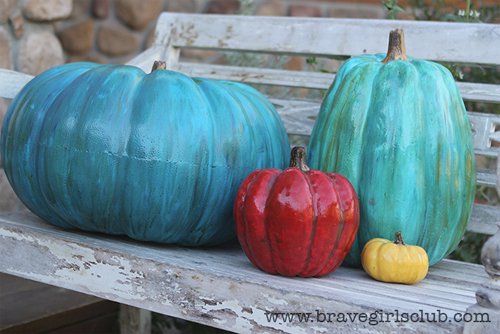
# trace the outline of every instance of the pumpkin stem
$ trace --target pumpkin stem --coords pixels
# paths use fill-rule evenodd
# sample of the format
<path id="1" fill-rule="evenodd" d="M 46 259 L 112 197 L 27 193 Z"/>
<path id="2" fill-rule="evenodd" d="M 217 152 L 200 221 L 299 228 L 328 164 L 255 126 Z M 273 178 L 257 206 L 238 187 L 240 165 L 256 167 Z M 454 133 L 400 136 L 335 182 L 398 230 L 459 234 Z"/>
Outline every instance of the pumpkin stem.
<path id="1" fill-rule="evenodd" d="M 165 61 L 155 61 L 153 65 L 152 69 L 151 73 L 152 72 L 159 69 L 166 69 L 166 65 Z"/>
<path id="2" fill-rule="evenodd" d="M 304 172 L 310 171 L 311 170 L 309 166 L 307 165 L 306 160 L 306 151 L 304 147 L 303 147 L 298 146 L 293 148 L 292 147 L 289 167 L 294 167 L 298 168 Z"/>
<path id="3" fill-rule="evenodd" d="M 394 243 L 398 245 L 405 245 L 404 241 L 403 241 L 401 232 L 399 231 L 395 233 L 396 239 Z"/>
<path id="4" fill-rule="evenodd" d="M 404 60 L 408 61 L 405 45 L 404 33 L 402 29 L 391 30 L 390 32 L 388 49 L 387 56 L 381 62 L 385 64 L 392 60 Z"/>

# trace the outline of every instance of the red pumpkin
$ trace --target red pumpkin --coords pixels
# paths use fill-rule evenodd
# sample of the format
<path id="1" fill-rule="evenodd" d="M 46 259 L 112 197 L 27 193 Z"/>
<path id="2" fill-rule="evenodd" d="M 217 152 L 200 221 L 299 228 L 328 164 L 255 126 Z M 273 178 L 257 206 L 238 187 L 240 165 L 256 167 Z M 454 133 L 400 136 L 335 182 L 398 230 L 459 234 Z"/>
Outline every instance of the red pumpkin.
<path id="1" fill-rule="evenodd" d="M 291 154 L 290 167 L 283 171 L 273 168 L 256 170 L 243 181 L 237 193 L 234 209 L 234 217 L 238 239 L 249 260 L 257 267 L 269 273 L 305 277 L 325 275 L 333 271 L 341 264 L 352 245 L 359 226 L 359 205 L 355 191 L 350 182 L 342 175 L 335 173 L 324 173 L 318 170 L 310 170 L 305 161 L 305 149 L 301 147 L 294 147 Z"/>

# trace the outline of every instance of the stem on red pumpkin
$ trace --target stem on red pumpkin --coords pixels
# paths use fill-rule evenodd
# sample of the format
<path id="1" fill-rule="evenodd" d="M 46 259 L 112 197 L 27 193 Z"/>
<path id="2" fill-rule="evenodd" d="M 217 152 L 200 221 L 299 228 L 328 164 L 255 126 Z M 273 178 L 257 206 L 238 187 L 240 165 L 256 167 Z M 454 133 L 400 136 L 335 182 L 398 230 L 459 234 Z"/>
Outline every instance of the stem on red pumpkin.
<path id="1" fill-rule="evenodd" d="M 292 148 L 291 152 L 290 161 L 289 167 L 295 167 L 300 169 L 304 172 L 310 171 L 311 170 L 309 166 L 307 165 L 306 160 L 306 151 L 304 147 L 299 146 L 297 147 Z"/>

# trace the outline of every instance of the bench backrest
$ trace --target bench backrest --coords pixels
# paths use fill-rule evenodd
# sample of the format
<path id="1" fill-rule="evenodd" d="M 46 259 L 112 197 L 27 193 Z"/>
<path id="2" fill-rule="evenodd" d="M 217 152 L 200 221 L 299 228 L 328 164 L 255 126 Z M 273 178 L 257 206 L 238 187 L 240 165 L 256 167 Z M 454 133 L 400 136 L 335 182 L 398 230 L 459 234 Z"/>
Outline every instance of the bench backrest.
<path id="1" fill-rule="evenodd" d="M 317 89 L 327 89 L 335 78 L 335 73 L 293 71 L 278 69 L 192 63 L 182 62 L 179 57 L 181 49 L 194 49 L 250 52 L 297 56 L 335 58 L 386 52 L 389 32 L 397 28 L 404 29 L 407 54 L 413 57 L 454 65 L 466 65 L 486 67 L 500 66 L 500 25 L 418 21 L 276 17 L 163 13 L 158 20 L 155 40 L 152 48 L 130 62 L 148 72 L 154 59 L 159 59 L 167 61 L 167 68 L 182 72 L 188 75 L 256 84 Z M 469 110 L 468 114 L 471 125 L 475 154 L 489 157 L 497 157 L 500 149 L 492 143 L 500 140 L 500 115 L 480 113 Z M 276 105 L 288 133 L 294 135 L 310 135 L 320 104 L 301 100 L 285 102 L 293 105 L 283 104 L 284 100 L 274 100 L 270 100 Z M 500 103 L 500 85 L 464 82 L 456 82 L 464 100 L 491 103 Z M 500 208 L 487 205 L 475 205 L 469 227 L 470 231 L 493 234 L 497 231 L 496 224 L 500 223 Z M 497 183 L 495 169 L 478 169 L 477 182 L 479 186 L 494 187 Z"/>
<path id="2" fill-rule="evenodd" d="M 240 16 L 193 14 L 162 13 L 157 24 L 155 41 L 152 49 L 131 62 L 147 71 L 151 70 L 151 59 L 162 59 L 167 61 L 167 68 L 195 76 L 244 82 L 254 84 L 261 84 L 319 89 L 327 89 L 333 80 L 335 74 L 329 73 L 281 70 L 179 62 L 179 55 L 182 48 L 194 48 L 208 50 L 253 52 L 276 54 L 323 57 L 348 57 L 363 54 L 370 54 L 386 52 L 389 31 L 399 27 L 405 31 L 407 54 L 412 57 L 453 64 L 468 64 L 483 66 L 500 66 L 500 25 L 492 24 L 450 23 L 445 22 L 308 18 Z M 498 147 L 492 147 L 492 140 L 500 141 L 500 115 L 485 115 L 471 111 L 470 117 L 476 154 L 494 157 L 498 155 Z M 500 103 L 500 85 L 462 82 L 456 82 L 465 100 Z"/>
<path id="3" fill-rule="evenodd" d="M 335 73 L 296 71 L 268 68 L 243 67 L 182 62 L 179 57 L 181 49 L 194 49 L 250 52 L 297 56 L 333 58 L 386 52 L 389 31 L 398 28 L 403 29 L 405 34 L 407 54 L 412 57 L 453 64 L 480 66 L 500 66 L 500 25 L 417 21 L 280 17 L 162 13 L 158 19 L 153 46 L 128 63 L 149 72 L 154 60 L 165 60 L 168 68 L 193 76 L 236 81 L 252 84 L 259 84 L 324 90 L 328 88 L 335 77 Z M 304 100 L 277 101 L 270 98 L 276 105 L 289 134 L 308 136 L 311 132 L 320 104 Z M 475 154 L 495 158 L 499 153 L 498 146 L 493 145 L 494 140 L 500 142 L 500 115 L 480 113 L 468 110 L 471 125 Z M 464 100 L 491 103 L 500 103 L 500 84 L 456 82 Z M 0 96 L 11 97 L 31 78 L 14 72 L 0 70 Z M 496 231 L 495 225 L 500 219 L 500 211 L 489 206 L 481 208 L 480 213 L 472 227 L 474 231 L 492 234 Z M 479 169 L 477 178 L 479 186 L 496 187 L 495 169 Z"/>

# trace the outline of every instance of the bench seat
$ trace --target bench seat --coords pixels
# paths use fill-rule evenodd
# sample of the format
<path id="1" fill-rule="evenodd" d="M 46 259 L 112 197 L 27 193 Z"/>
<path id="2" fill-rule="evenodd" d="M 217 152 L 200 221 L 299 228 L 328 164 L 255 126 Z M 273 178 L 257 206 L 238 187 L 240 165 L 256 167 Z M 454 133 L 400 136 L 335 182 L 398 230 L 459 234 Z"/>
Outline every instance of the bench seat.
<path id="1" fill-rule="evenodd" d="M 359 268 L 342 266 L 331 274 L 320 278 L 289 278 L 265 273 L 252 265 L 236 242 L 216 247 L 191 248 L 138 242 L 126 237 L 67 230 L 50 225 L 29 212 L 0 213 L 0 253 L 4 256 L 0 264 L 0 271 L 164 314 L 236 332 L 258 333 L 305 332 L 313 328 L 318 332 L 341 333 L 369 328 L 371 333 L 386 333 L 403 329 L 405 333 L 461 333 L 464 325 L 463 317 L 470 305 L 474 304 L 476 288 L 488 278 L 483 266 L 449 260 L 444 260 L 431 267 L 426 278 L 416 285 L 391 284 L 375 281 Z M 308 321 L 301 314 L 310 313 Z M 364 312 L 368 318 L 363 321 L 364 317 L 358 318 Z M 419 321 L 423 314 L 425 322 Z M 372 325 L 367 321 L 372 316 Z M 434 318 L 443 322 L 432 322 Z"/>

